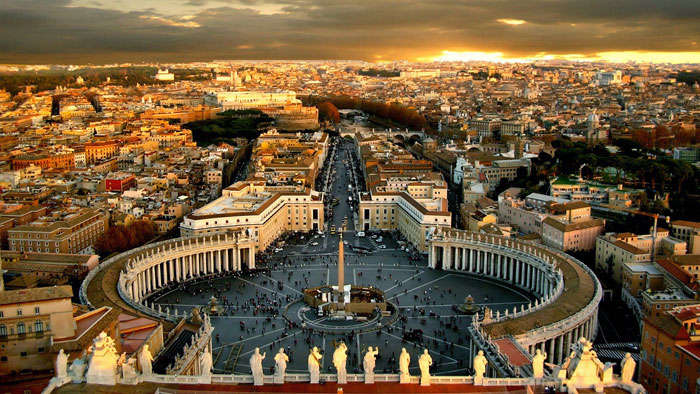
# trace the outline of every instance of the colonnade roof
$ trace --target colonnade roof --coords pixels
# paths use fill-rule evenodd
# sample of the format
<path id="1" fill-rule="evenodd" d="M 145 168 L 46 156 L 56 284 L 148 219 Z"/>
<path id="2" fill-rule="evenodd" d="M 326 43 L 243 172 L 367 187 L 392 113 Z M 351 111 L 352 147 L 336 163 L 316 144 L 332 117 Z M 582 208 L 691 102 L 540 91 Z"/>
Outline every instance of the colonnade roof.
<path id="1" fill-rule="evenodd" d="M 577 263 L 571 260 L 557 256 L 557 266 L 562 272 L 564 280 L 564 289 L 561 295 L 553 302 L 538 310 L 518 318 L 483 325 L 484 330 L 493 338 L 508 336 L 516 336 L 564 320 L 585 308 L 594 297 L 597 285 L 595 279 Z"/>

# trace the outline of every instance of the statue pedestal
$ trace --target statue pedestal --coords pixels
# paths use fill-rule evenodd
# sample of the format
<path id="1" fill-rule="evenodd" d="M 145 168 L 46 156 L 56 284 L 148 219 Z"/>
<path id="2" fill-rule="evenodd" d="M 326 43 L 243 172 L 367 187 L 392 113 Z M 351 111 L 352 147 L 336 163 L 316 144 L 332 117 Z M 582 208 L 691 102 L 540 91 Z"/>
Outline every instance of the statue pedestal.
<path id="1" fill-rule="evenodd" d="M 400 384 L 407 384 L 411 383 L 410 380 L 411 380 L 410 375 L 406 374 L 401 374 L 400 377 Z"/>
<path id="2" fill-rule="evenodd" d="M 364 378 L 364 383 L 367 384 L 374 384 L 375 382 L 375 378 L 374 373 L 365 373 Z"/>
<path id="3" fill-rule="evenodd" d="M 420 382 L 420 386 L 430 386 L 430 377 L 421 377 Z"/>
<path id="4" fill-rule="evenodd" d="M 254 374 L 253 377 L 254 386 L 260 386 L 264 385 L 264 375 L 259 375 L 259 376 Z"/>
<path id="5" fill-rule="evenodd" d="M 347 384 L 347 378 L 346 374 L 338 374 L 337 377 L 337 383 L 340 384 Z"/>
<path id="6" fill-rule="evenodd" d="M 274 376 L 273 374 L 273 383 L 276 384 L 284 384 L 284 376 L 279 374 L 275 374 Z"/>

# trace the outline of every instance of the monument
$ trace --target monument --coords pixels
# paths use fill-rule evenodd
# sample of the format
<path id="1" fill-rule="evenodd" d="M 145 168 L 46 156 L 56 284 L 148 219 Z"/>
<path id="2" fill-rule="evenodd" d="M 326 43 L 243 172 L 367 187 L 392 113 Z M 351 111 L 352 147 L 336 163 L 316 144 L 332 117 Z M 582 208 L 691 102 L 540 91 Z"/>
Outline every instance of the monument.
<path id="1" fill-rule="evenodd" d="M 336 369 L 337 373 L 337 380 L 338 384 L 346 384 L 347 382 L 346 362 L 347 358 L 347 348 L 344 342 L 340 342 L 340 343 L 336 348 L 333 355 L 333 363 Z"/>
<path id="2" fill-rule="evenodd" d="M 406 383 L 410 383 L 410 374 L 409 370 L 410 360 L 410 354 L 403 347 L 399 359 L 400 383 L 404 384 Z"/>
<path id="3" fill-rule="evenodd" d="M 319 384 L 320 372 L 320 362 L 322 355 L 317 347 L 314 346 L 310 351 L 307 361 L 310 377 L 310 383 L 315 384 Z"/>
<path id="4" fill-rule="evenodd" d="M 630 353 L 626 353 L 624 359 L 620 362 L 621 374 L 621 379 L 623 383 L 631 383 L 636 369 L 636 362 L 632 357 Z"/>
<path id="5" fill-rule="evenodd" d="M 266 353 L 260 354 L 258 346 L 256 347 L 253 353 L 250 358 L 250 364 L 251 372 L 253 376 L 254 384 L 256 386 L 260 386 L 264 384 L 264 376 L 262 364 L 263 359 L 266 357 Z"/>
<path id="6" fill-rule="evenodd" d="M 370 346 L 369 346 L 363 360 L 363 364 L 364 372 L 365 379 L 364 380 L 366 384 L 370 384 L 374 383 L 374 370 L 376 363 L 376 357 L 378 354 L 378 349 L 376 346 L 374 349 Z"/>
<path id="7" fill-rule="evenodd" d="M 94 339 L 89 351 L 91 354 L 86 375 L 87 383 L 92 384 L 115 385 L 117 382 L 117 364 L 118 358 L 114 342 L 115 341 L 103 331 Z"/>
<path id="8" fill-rule="evenodd" d="M 205 376 L 211 376 L 212 372 L 211 370 L 213 365 L 212 354 L 207 348 L 201 355 L 199 360 L 200 370 L 200 375 Z"/>
<path id="9" fill-rule="evenodd" d="M 65 353 L 61 348 L 56 358 L 55 365 L 55 376 L 59 382 L 63 382 L 68 379 L 67 365 L 68 359 L 68 354 Z"/>
<path id="10" fill-rule="evenodd" d="M 343 235 L 341 230 L 338 248 L 338 274 L 336 286 L 321 286 L 303 289 L 304 300 L 306 304 L 335 319 L 342 320 L 367 320 L 385 312 L 387 307 L 383 291 L 371 286 L 354 286 L 344 283 L 344 252 Z"/>
<path id="11" fill-rule="evenodd" d="M 424 349 L 423 353 L 418 360 L 419 366 L 421 372 L 420 385 L 423 386 L 429 386 L 431 383 L 431 378 L 429 369 L 433 362 L 432 358 L 429 354 L 428 349 Z"/>
<path id="12" fill-rule="evenodd" d="M 138 355 L 138 360 L 142 375 L 148 376 L 152 374 L 152 364 L 153 358 L 149 350 L 149 345 L 144 344 L 141 350 Z"/>
<path id="13" fill-rule="evenodd" d="M 275 365 L 274 384 L 283 384 L 288 361 L 289 361 L 289 357 L 284 353 L 284 348 L 280 348 L 278 353 L 274 356 Z"/>
<path id="14" fill-rule="evenodd" d="M 486 372 L 486 369 L 488 362 L 482 350 L 479 350 L 473 361 L 473 368 L 475 372 L 474 375 L 474 384 L 482 384 L 484 376 Z"/>
<path id="15" fill-rule="evenodd" d="M 533 378 L 540 379 L 544 377 L 544 363 L 547 357 L 547 353 L 543 353 L 540 349 L 536 349 L 535 355 L 533 357 L 532 362 Z"/>

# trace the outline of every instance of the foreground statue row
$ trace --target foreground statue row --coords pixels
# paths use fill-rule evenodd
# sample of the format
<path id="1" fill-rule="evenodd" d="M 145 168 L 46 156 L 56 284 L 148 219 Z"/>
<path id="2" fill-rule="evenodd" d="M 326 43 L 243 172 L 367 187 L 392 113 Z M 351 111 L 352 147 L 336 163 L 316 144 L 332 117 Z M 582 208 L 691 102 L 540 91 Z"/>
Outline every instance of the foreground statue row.
<path id="1" fill-rule="evenodd" d="M 68 366 L 69 355 L 62 350 L 57 355 L 55 365 L 55 376 L 47 388 L 48 392 L 69 382 L 106 385 L 127 384 L 138 384 L 146 381 L 165 383 L 191 382 L 192 376 L 160 374 L 154 374 L 152 368 L 153 357 L 147 345 L 127 359 L 126 354 L 118 355 L 113 339 L 102 331 L 94 340 L 87 353 L 76 359 Z M 592 389 L 600 393 L 607 387 L 620 387 L 633 394 L 645 393 L 643 387 L 631 381 L 637 365 L 630 353 L 626 354 L 620 364 L 621 376 L 613 376 L 613 364 L 599 361 L 590 341 L 582 337 L 572 348 L 571 352 L 562 365 L 546 364 L 547 354 L 537 349 L 532 358 L 532 369 L 533 375 L 526 384 L 522 378 L 513 381 L 513 385 L 555 385 L 573 394 L 580 389 Z M 207 350 L 198 355 L 198 383 L 212 384 L 232 382 L 245 383 L 250 381 L 250 375 L 213 375 L 211 371 L 213 366 L 211 353 Z M 479 350 L 472 360 L 474 375 L 470 377 L 463 376 L 462 384 L 488 385 L 487 370 L 489 362 L 483 351 Z M 449 377 L 431 377 L 430 372 L 433 361 L 428 349 L 424 349 L 417 362 L 420 373 L 418 381 L 422 387 L 435 383 L 448 384 Z M 331 362 L 336 371 L 337 384 L 345 384 L 349 381 L 346 368 L 348 347 L 341 341 L 335 348 Z M 323 353 L 317 347 L 313 347 L 308 354 L 307 362 L 310 384 L 320 384 Z M 262 362 L 267 354 L 255 348 L 249 359 L 253 384 L 259 386 L 266 384 Z M 371 384 L 375 382 L 374 370 L 379 349 L 370 346 L 361 358 L 364 371 L 364 383 Z M 274 357 L 274 374 L 271 381 L 276 384 L 284 384 L 289 357 L 281 347 Z M 411 356 L 404 347 L 398 359 L 399 374 L 398 381 L 402 384 L 417 382 L 410 374 Z M 396 382 L 396 375 L 383 374 L 382 381 Z M 509 378 L 499 378 L 498 382 L 507 385 Z M 353 375 L 353 382 L 361 381 L 357 375 Z M 545 364 L 551 372 L 546 377 Z M 299 382 L 299 375 L 294 380 Z"/>

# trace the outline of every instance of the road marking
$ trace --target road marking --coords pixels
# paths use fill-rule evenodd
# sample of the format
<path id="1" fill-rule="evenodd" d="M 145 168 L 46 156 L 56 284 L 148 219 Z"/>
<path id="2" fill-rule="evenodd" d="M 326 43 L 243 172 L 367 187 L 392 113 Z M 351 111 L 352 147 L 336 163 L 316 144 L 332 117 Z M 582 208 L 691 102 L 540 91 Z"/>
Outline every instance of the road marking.
<path id="1" fill-rule="evenodd" d="M 265 334 L 261 334 L 254 336 L 246 338 L 242 340 L 226 344 L 217 347 L 213 347 L 213 350 L 217 350 L 223 347 L 239 344 L 255 339 L 264 337 L 268 335 L 273 334 L 284 330 L 287 329 L 283 327 L 283 328 L 278 329 L 267 332 Z"/>
<path id="2" fill-rule="evenodd" d="M 423 269 L 422 271 L 418 273 L 413 275 L 407 279 L 403 281 L 400 282 L 400 284 L 395 285 L 384 291 L 386 295 L 389 291 L 390 291 L 411 280 L 412 280 L 426 272 Z"/>
<path id="3" fill-rule="evenodd" d="M 408 294 L 414 291 L 423 287 L 431 285 L 431 284 L 449 277 L 453 275 L 454 274 L 447 274 L 447 275 L 437 278 L 426 283 L 409 290 L 402 294 Z M 397 297 L 399 295 L 395 295 L 391 297 L 388 299 L 393 299 Z"/>
<path id="4" fill-rule="evenodd" d="M 303 293 L 289 286 L 281 280 L 278 282 L 282 282 L 283 283 L 283 287 L 286 287 L 295 292 L 301 295 L 303 295 Z M 260 275 L 273 281 L 277 281 L 277 280 L 269 276 L 262 274 Z"/>

